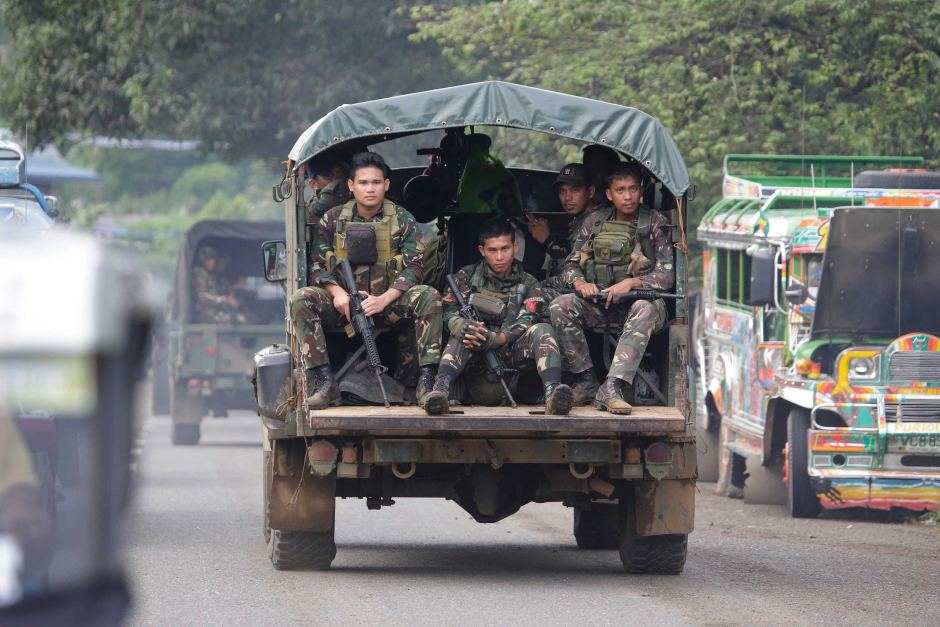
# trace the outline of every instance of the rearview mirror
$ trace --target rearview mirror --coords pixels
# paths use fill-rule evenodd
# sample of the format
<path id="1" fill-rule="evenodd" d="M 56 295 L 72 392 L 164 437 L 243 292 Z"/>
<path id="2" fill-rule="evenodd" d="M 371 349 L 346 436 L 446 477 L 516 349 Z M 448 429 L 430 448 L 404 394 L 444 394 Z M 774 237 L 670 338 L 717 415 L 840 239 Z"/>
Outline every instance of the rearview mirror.
<path id="1" fill-rule="evenodd" d="M 753 306 L 773 306 L 775 302 L 775 290 L 777 278 L 774 250 L 767 248 L 759 248 L 751 253 L 750 273 L 749 280 L 750 282 L 748 296 L 746 304 Z"/>
<path id="2" fill-rule="evenodd" d="M 286 280 L 287 276 L 287 250 L 285 241 L 267 241 L 262 244 L 262 250 L 264 274 L 266 280 L 270 282 L 278 282 Z"/>
<path id="3" fill-rule="evenodd" d="M 787 302 L 792 305 L 799 305 L 806 301 L 809 295 L 806 285 L 796 279 L 791 279 L 790 283 L 784 293 Z"/>

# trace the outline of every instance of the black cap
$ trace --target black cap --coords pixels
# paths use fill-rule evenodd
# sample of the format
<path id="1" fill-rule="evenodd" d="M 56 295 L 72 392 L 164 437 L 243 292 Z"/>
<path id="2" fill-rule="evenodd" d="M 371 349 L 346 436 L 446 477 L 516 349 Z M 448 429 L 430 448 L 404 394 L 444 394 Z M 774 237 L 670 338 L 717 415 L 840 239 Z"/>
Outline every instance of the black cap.
<path id="1" fill-rule="evenodd" d="M 586 168 L 582 163 L 569 163 L 562 168 L 552 185 L 554 187 L 563 184 L 567 184 L 577 186 L 589 186 L 589 180 Z"/>

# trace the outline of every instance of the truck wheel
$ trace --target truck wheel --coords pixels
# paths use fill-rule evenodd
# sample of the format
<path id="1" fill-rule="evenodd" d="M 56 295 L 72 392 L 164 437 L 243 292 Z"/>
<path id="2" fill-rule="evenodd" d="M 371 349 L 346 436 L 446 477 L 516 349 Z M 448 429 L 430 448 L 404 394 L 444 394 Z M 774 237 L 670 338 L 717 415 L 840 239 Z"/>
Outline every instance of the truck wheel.
<path id="1" fill-rule="evenodd" d="M 177 445 L 196 445 L 200 441 L 200 424 L 173 424 L 172 444 Z"/>
<path id="2" fill-rule="evenodd" d="M 788 509 L 793 518 L 816 518 L 820 512 L 821 504 L 811 484 L 807 470 L 808 466 L 808 448 L 807 435 L 810 425 L 810 413 L 802 408 L 793 408 L 789 414 L 787 426 L 788 444 L 788 453 L 786 457 L 788 482 L 787 499 Z"/>
<path id="3" fill-rule="evenodd" d="M 592 503 L 590 510 L 574 508 L 574 522 L 573 529 L 578 548 L 591 550 L 608 549 L 617 549 L 619 545 L 620 525 L 619 506 L 615 503 Z"/>
<path id="4" fill-rule="evenodd" d="M 676 534 L 649 536 L 639 536 L 631 533 L 622 535 L 620 546 L 620 556 L 625 572 L 637 574 L 662 574 L 677 575 L 682 572 L 687 558 L 687 534 Z"/>
<path id="5" fill-rule="evenodd" d="M 336 548 L 333 531 L 319 533 L 305 532 L 285 531 L 274 529 L 271 533 L 269 545 L 270 549 L 270 556 L 272 563 L 277 570 L 287 570 L 308 569 L 323 570 L 328 569 L 336 555 Z"/>

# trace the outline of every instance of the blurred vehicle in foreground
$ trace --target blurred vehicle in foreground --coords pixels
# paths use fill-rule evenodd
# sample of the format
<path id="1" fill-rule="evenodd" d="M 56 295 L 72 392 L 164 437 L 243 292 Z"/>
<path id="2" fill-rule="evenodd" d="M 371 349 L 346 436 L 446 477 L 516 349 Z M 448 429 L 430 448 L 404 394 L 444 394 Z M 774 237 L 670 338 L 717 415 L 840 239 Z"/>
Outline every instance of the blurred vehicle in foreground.
<path id="1" fill-rule="evenodd" d="M 29 228 L 48 229 L 54 225 L 57 213 L 55 198 L 45 197 L 35 186 L 28 183 L 26 175 L 26 164 L 24 152 L 17 144 L 7 141 L 0 141 L 0 228 L 10 226 L 20 226 Z"/>
<path id="2" fill-rule="evenodd" d="M 92 240 L 68 233 L 0 229 L 0 350 L 0 624 L 119 624 L 127 607 L 127 591 L 120 575 L 118 522 L 128 500 L 130 452 L 134 420 L 134 383 L 141 373 L 154 310 L 148 291 L 132 263 Z M 75 434 L 68 482 L 58 480 L 62 471 L 57 452 L 62 430 Z"/>
<path id="3" fill-rule="evenodd" d="M 254 353 L 261 348 L 284 340 L 284 293 L 281 287 L 267 282 L 262 271 L 260 249 L 264 241 L 284 238 L 284 226 L 279 222 L 228 220 L 207 220 L 196 223 L 186 234 L 179 252 L 174 282 L 163 327 L 158 331 L 153 357 L 153 413 L 158 414 L 171 413 L 173 421 L 172 439 L 174 444 L 191 445 L 199 442 L 201 418 L 210 412 L 217 417 L 226 416 L 229 409 L 253 409 L 255 405 L 251 381 Z"/>
<path id="4" fill-rule="evenodd" d="M 718 481 L 718 490 L 757 503 L 786 502 L 793 517 L 814 517 L 825 509 L 851 508 L 935 510 L 940 503 L 940 237 L 940 173 L 915 169 L 924 162 L 918 157 L 853 157 L 786 155 L 728 155 L 725 164 L 724 198 L 709 209 L 698 228 L 699 240 L 705 243 L 705 275 L 695 337 L 701 373 L 697 416 L 702 476 Z M 901 166 L 909 169 L 862 170 L 863 168 Z"/>

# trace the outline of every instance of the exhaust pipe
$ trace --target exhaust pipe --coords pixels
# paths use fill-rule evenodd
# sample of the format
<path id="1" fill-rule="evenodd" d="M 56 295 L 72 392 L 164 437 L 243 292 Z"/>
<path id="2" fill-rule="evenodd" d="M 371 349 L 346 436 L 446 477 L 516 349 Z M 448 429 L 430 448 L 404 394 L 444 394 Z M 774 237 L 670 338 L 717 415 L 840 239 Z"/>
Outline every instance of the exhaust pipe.
<path id="1" fill-rule="evenodd" d="M 408 462 L 407 464 L 397 463 L 392 464 L 391 469 L 394 476 L 403 480 L 411 478 L 416 472 L 416 466 L 415 462 Z"/>
<path id="2" fill-rule="evenodd" d="M 578 463 L 572 462 L 568 464 L 571 475 L 578 479 L 586 479 L 592 476 L 594 472 L 594 464 L 590 463 Z"/>

